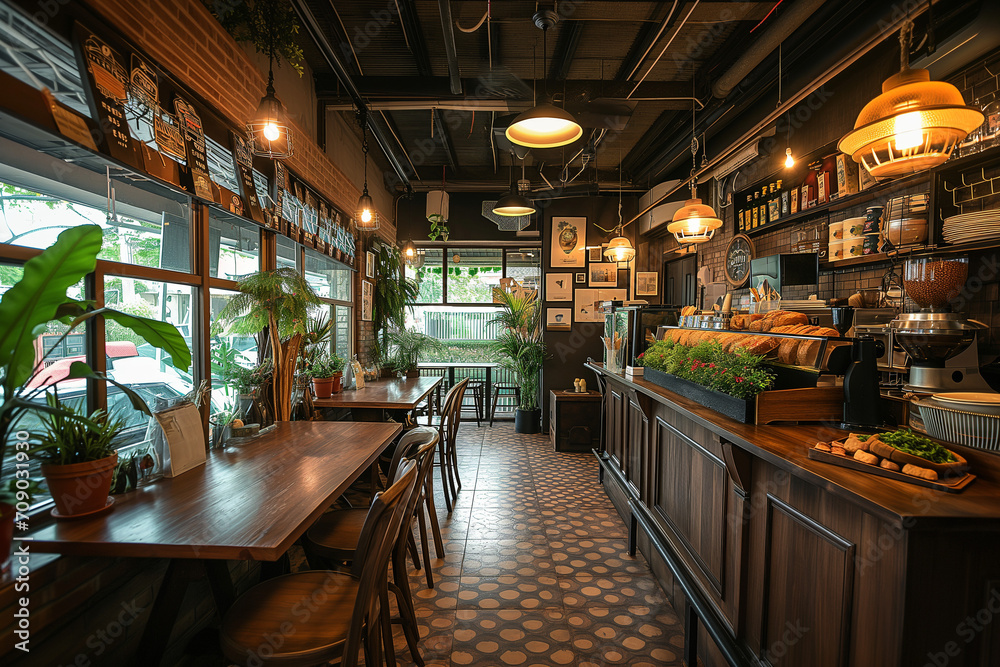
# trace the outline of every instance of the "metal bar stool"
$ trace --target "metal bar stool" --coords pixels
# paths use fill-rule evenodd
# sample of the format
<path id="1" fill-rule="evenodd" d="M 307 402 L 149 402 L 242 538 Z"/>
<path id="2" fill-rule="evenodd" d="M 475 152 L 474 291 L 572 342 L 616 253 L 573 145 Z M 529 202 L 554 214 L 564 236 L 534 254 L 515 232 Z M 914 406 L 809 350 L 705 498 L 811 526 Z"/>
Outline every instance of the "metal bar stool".
<path id="1" fill-rule="evenodd" d="M 466 398 L 472 399 L 476 417 L 477 427 L 481 427 L 481 421 L 485 419 L 485 384 L 483 380 L 474 379 L 470 379 L 467 385 L 467 393 Z"/>
<path id="2" fill-rule="evenodd" d="M 488 426 L 492 427 L 497 406 L 498 399 L 503 396 L 513 396 L 516 400 L 516 404 L 520 406 L 521 398 L 520 387 L 514 383 L 496 382 L 493 387 L 492 407 Z"/>

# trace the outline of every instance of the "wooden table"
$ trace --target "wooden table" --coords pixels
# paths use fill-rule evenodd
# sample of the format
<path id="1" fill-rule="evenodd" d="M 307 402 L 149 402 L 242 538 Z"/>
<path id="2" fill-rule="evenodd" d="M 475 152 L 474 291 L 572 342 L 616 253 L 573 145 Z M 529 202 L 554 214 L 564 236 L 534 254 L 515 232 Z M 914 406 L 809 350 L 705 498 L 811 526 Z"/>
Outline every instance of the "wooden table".
<path id="1" fill-rule="evenodd" d="M 384 410 L 411 410 L 424 401 L 441 385 L 443 377 L 418 377 L 416 378 L 398 378 L 378 380 L 367 383 L 363 389 L 346 389 L 328 398 L 313 400 L 316 408 L 343 408 L 350 409 L 356 421 L 384 421 Z"/>
<path id="2" fill-rule="evenodd" d="M 82 556 L 170 558 L 170 564 L 161 586 L 135 660 L 138 665 L 159 664 L 189 582 L 207 575 L 221 617 L 235 597 L 226 560 L 256 560 L 273 563 L 280 560 L 295 540 L 370 466 L 401 430 L 400 424 L 337 422 L 279 422 L 274 430 L 241 444 L 210 452 L 205 465 L 117 497 L 115 506 L 107 515 L 50 524 L 33 535 L 32 550 Z"/>

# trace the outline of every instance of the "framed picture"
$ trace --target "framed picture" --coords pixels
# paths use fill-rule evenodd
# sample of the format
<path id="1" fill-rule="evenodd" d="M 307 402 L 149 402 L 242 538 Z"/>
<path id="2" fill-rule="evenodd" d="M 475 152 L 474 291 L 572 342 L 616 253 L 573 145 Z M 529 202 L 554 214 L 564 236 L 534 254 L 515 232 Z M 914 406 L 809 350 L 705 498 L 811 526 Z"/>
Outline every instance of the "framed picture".
<path id="1" fill-rule="evenodd" d="M 599 290 L 595 289 L 577 289 L 574 293 L 574 321 L 578 323 L 587 322 L 599 322 L 603 321 L 603 315 L 599 310 Z"/>
<path id="2" fill-rule="evenodd" d="M 375 277 L 375 254 L 370 251 L 366 251 L 366 277 L 374 279 Z"/>
<path id="3" fill-rule="evenodd" d="M 618 267 L 617 263 L 602 263 L 598 264 L 591 264 L 589 267 L 589 287 L 617 287 L 618 281 Z"/>
<path id="4" fill-rule="evenodd" d="M 573 308 L 546 308 L 546 329 L 552 331 L 567 331 L 571 330 L 572 312 Z"/>
<path id="5" fill-rule="evenodd" d="M 362 280 L 362 321 L 372 321 L 373 311 L 373 283 L 367 280 Z"/>
<path id="6" fill-rule="evenodd" d="M 635 294 L 638 296 L 654 296 L 658 294 L 658 273 L 654 272 L 637 272 Z"/>
<path id="7" fill-rule="evenodd" d="M 552 217 L 552 224 L 550 254 L 551 258 L 550 263 L 553 268 L 576 267 L 584 267 L 586 263 L 586 251 L 585 247 L 587 218 L 583 217 Z"/>
<path id="8" fill-rule="evenodd" d="M 567 302 L 572 301 L 572 273 L 550 273 L 546 274 L 545 293 L 545 301 Z"/>
<path id="9" fill-rule="evenodd" d="M 586 273 L 576 273 L 575 276 L 575 283 L 580 284 L 585 284 L 586 282 Z"/>
<path id="10" fill-rule="evenodd" d="M 603 261 L 602 255 L 603 249 L 601 246 L 596 246 L 588 249 L 589 256 L 587 260 L 591 263 L 599 263 Z"/>

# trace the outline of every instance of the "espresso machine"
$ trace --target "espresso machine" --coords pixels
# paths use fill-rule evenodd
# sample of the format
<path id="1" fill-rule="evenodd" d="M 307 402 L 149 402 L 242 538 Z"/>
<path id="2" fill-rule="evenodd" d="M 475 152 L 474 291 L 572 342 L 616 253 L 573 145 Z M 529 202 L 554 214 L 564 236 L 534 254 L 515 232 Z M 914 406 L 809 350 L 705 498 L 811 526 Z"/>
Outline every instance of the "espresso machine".
<path id="1" fill-rule="evenodd" d="M 968 257 L 948 257 L 910 259 L 905 262 L 903 281 L 907 296 L 921 308 L 918 312 L 902 313 L 891 323 L 893 341 L 905 351 L 910 360 L 909 379 L 903 390 L 918 393 L 955 392 L 993 392 L 979 371 L 978 338 L 985 334 L 986 326 L 952 310 L 951 305 L 963 290 L 968 273 Z"/>

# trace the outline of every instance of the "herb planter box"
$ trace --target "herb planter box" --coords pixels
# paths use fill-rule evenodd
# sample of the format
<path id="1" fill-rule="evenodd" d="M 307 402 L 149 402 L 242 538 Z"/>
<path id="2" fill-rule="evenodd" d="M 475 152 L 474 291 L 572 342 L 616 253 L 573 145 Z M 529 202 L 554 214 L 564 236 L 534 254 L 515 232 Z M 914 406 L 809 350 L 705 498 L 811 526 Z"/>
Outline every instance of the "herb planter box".
<path id="1" fill-rule="evenodd" d="M 754 423 L 756 414 L 756 400 L 744 400 L 702 386 L 698 384 L 646 366 L 643 378 L 650 382 L 691 400 L 742 423 Z"/>
<path id="2" fill-rule="evenodd" d="M 742 423 L 761 425 L 776 422 L 820 421 L 839 422 L 842 416 L 844 396 L 842 386 L 826 386 L 786 389 L 774 389 L 763 392 L 751 400 L 739 399 L 667 373 L 647 367 L 644 374 L 644 379 Z"/>

